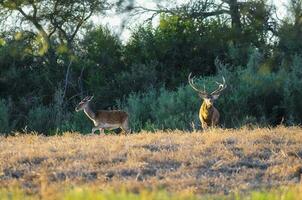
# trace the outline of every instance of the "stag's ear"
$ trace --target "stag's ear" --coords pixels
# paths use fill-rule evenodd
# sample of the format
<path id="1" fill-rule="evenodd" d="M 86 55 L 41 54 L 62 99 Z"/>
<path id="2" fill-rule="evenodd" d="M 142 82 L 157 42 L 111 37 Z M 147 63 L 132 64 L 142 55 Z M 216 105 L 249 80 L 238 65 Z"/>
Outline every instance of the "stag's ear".
<path id="1" fill-rule="evenodd" d="M 217 100 L 219 96 L 217 93 L 216 95 L 212 95 L 212 98 L 215 100 Z"/>

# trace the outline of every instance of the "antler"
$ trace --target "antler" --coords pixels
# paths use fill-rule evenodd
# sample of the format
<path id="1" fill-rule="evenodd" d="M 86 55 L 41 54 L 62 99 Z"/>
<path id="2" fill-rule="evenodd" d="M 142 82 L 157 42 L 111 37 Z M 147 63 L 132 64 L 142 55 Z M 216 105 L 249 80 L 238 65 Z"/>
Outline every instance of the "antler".
<path id="1" fill-rule="evenodd" d="M 188 77 L 188 81 L 191 87 L 196 91 L 202 95 L 206 96 L 207 94 L 208 93 L 204 90 L 205 91 L 202 91 L 195 86 L 194 82 L 194 78 L 195 77 L 191 78 L 192 73 L 190 73 Z"/>
<path id="2" fill-rule="evenodd" d="M 223 83 L 215 82 L 219 85 L 218 88 L 216 90 L 211 93 L 211 95 L 219 95 L 225 88 L 226 90 L 227 85 L 225 83 L 225 79 L 222 75 Z"/>
<path id="3" fill-rule="evenodd" d="M 80 102 L 84 102 L 92 100 L 92 98 L 95 96 L 87 96 Z"/>
<path id="4" fill-rule="evenodd" d="M 191 87 L 196 91 L 202 95 L 206 96 L 207 95 L 208 95 L 206 91 L 204 89 L 203 91 L 197 88 L 195 84 L 194 83 L 194 78 L 195 77 L 191 78 L 192 73 L 190 73 L 188 77 L 188 81 Z M 225 89 L 226 89 L 227 86 L 225 82 L 225 78 L 223 77 L 222 76 L 223 83 L 215 82 L 219 85 L 217 89 L 212 92 L 211 95 L 218 95 Z"/>

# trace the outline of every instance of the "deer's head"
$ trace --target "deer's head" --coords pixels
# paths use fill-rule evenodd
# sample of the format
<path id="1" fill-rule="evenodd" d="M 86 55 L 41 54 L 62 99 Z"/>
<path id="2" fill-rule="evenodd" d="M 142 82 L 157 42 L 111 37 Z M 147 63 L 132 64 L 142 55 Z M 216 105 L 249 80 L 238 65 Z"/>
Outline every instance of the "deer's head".
<path id="1" fill-rule="evenodd" d="M 76 111 L 77 112 L 78 112 L 85 109 L 88 105 L 91 100 L 92 100 L 94 96 L 88 96 L 86 97 L 77 105 L 75 109 Z"/>
<path id="2" fill-rule="evenodd" d="M 198 92 L 199 95 L 204 101 L 207 106 L 211 106 L 213 105 L 215 100 L 220 96 L 220 93 L 228 86 L 225 84 L 225 80 L 224 77 L 222 77 L 223 81 L 223 83 L 221 83 L 215 82 L 218 84 L 218 88 L 212 92 L 210 93 L 208 93 L 205 89 L 203 90 L 198 89 L 194 83 L 194 76 L 192 79 L 191 76 L 192 73 L 190 73 L 188 77 L 188 81 L 190 85 L 194 90 Z"/>

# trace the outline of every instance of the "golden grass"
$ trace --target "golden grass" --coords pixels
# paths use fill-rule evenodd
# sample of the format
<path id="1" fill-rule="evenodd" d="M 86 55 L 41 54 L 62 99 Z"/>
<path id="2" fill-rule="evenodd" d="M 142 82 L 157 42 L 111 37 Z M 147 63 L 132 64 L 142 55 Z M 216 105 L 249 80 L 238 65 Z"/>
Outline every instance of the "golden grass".
<path id="1" fill-rule="evenodd" d="M 123 188 L 129 191 L 136 192 L 143 190 L 156 191 L 163 189 L 173 193 L 198 194 L 227 194 L 240 191 L 247 191 L 262 188 L 269 188 L 284 185 L 294 185 L 300 182 L 302 171 L 302 129 L 298 127 L 287 128 L 283 127 L 268 129 L 255 129 L 225 130 L 217 129 L 204 132 L 190 132 L 177 131 L 149 133 L 146 132 L 124 136 L 112 135 L 107 136 L 93 135 L 84 136 L 77 133 L 66 133 L 62 136 L 47 137 L 38 135 L 24 135 L 4 137 L 0 137 L 0 187 L 5 188 L 19 187 L 27 193 L 37 194 L 41 197 L 47 197 L 51 199 L 64 189 L 83 186 L 99 190 L 119 189 Z"/>

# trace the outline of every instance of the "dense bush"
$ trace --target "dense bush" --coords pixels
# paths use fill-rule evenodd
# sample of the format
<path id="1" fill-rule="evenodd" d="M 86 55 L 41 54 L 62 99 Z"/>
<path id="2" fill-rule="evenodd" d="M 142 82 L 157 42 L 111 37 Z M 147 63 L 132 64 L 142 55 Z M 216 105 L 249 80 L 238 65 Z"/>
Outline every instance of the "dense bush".
<path id="1" fill-rule="evenodd" d="M 302 57 L 296 56 L 293 58 L 293 62 L 290 73 L 284 73 L 286 79 L 283 84 L 284 94 L 283 107 L 287 114 L 286 116 L 289 124 L 301 124 L 302 122 L 302 89 L 301 91 L 302 85 Z"/>

